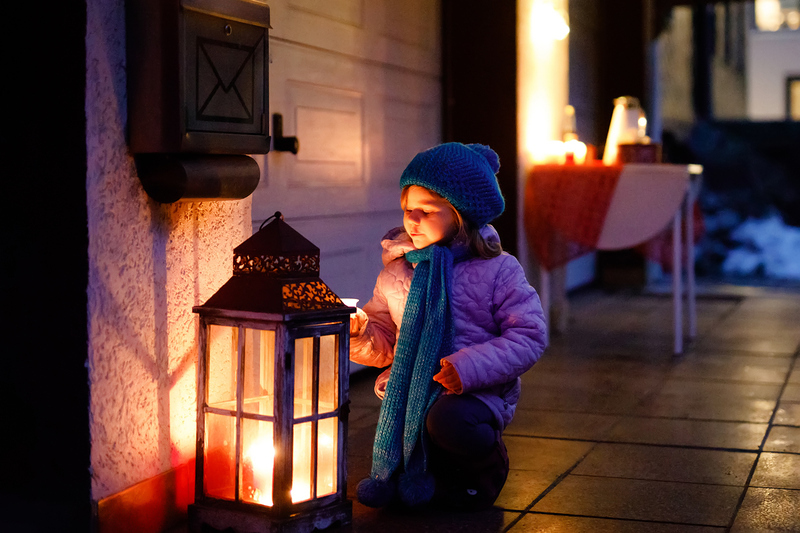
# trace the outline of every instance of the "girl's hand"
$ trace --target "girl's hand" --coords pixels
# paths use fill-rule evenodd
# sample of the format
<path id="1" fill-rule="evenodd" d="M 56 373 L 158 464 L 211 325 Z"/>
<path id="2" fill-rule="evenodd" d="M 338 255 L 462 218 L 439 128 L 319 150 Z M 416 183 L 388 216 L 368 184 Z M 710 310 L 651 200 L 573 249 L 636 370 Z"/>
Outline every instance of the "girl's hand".
<path id="1" fill-rule="evenodd" d="M 433 379 L 439 383 L 448 390 L 457 394 L 461 394 L 463 386 L 457 371 L 453 365 L 447 360 L 441 360 L 442 368 L 440 372 L 433 376 Z"/>
<path id="2" fill-rule="evenodd" d="M 358 307 L 356 313 L 350 315 L 350 336 L 359 336 L 362 332 L 368 319 L 368 318 L 365 312 Z"/>

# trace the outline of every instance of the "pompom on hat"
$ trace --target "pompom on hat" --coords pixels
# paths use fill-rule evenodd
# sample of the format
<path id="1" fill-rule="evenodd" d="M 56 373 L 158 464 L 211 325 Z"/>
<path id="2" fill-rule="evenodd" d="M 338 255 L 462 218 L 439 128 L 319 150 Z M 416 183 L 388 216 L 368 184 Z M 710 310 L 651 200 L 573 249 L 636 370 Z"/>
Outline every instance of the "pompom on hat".
<path id="1" fill-rule="evenodd" d="M 411 185 L 417 185 L 435 192 L 449 201 L 459 212 L 462 216 L 477 227 L 481 228 L 502 214 L 506 205 L 495 175 L 500 166 L 498 155 L 490 147 L 479 144 L 465 144 L 454 142 L 439 145 L 417 154 L 402 173 L 400 180 L 401 189 Z"/>

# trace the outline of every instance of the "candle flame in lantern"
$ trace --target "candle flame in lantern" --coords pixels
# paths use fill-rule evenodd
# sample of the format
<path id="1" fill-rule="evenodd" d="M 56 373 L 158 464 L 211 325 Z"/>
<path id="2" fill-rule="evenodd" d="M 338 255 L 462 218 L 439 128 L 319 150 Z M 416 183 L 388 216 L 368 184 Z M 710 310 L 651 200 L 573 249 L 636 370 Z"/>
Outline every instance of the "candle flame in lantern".
<path id="1" fill-rule="evenodd" d="M 637 136 L 639 141 L 645 140 L 646 134 L 647 120 L 645 116 L 641 115 L 638 119 L 637 123 L 638 127 Z"/>
<path id="2" fill-rule="evenodd" d="M 275 450 L 273 444 L 272 436 L 266 435 L 258 438 L 251 444 L 245 454 L 244 459 L 249 462 L 253 472 L 253 484 L 252 491 L 253 499 L 260 504 L 267 506 L 273 506 L 272 491 L 272 485 Z"/>
<path id="3" fill-rule="evenodd" d="M 244 455 L 245 462 L 252 471 L 252 484 L 247 487 L 252 500 L 262 505 L 269 506 L 273 505 L 272 491 L 275 455 L 275 450 L 272 437 L 264 434 L 251 443 Z M 290 492 L 293 503 L 306 500 L 311 497 L 311 487 L 308 482 L 294 479 L 292 488 Z M 331 435 L 321 432 L 318 437 L 320 446 L 331 450 L 335 443 Z M 328 483 L 328 488 L 333 488 L 332 481 Z M 306 441 L 304 448 L 308 448 Z"/>

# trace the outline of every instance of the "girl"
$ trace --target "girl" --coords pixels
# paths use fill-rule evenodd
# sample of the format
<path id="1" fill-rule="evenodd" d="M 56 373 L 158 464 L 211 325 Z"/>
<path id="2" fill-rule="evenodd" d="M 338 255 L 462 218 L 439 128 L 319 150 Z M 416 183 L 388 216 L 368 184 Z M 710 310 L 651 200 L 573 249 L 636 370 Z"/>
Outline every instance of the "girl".
<path id="1" fill-rule="evenodd" d="M 381 507 L 397 499 L 412 507 L 435 499 L 449 506 L 475 509 L 492 505 L 508 475 L 508 457 L 500 435 L 513 417 L 520 391 L 520 376 L 536 362 L 546 347 L 546 327 L 540 302 L 516 258 L 502 251 L 496 231 L 488 224 L 503 212 L 505 204 L 495 176 L 499 168 L 499 158 L 491 148 L 477 144 L 446 143 L 417 154 L 400 178 L 403 227 L 392 230 L 382 239 L 384 270 L 379 274 L 372 298 L 351 320 L 351 361 L 377 367 L 391 366 L 376 381 L 376 393 L 383 399 L 373 450 L 371 475 L 358 484 L 357 499 L 367 506 Z"/>

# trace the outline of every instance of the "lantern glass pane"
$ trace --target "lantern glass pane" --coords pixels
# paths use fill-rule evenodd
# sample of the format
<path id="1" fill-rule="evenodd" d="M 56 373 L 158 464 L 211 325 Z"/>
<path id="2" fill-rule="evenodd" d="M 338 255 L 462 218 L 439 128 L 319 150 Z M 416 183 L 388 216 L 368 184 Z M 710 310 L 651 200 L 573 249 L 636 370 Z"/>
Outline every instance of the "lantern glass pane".
<path id="1" fill-rule="evenodd" d="M 338 418 L 334 417 L 319 421 L 318 436 L 318 459 L 317 482 L 317 497 L 328 495 L 336 492 L 337 488 L 337 442 Z"/>
<path id="2" fill-rule="evenodd" d="M 243 501 L 269 506 L 273 506 L 273 474 L 275 450 L 273 444 L 273 423 L 248 419 L 242 419 L 242 462 L 241 497 Z"/>
<path id="3" fill-rule="evenodd" d="M 326 335 L 320 337 L 319 383 L 319 399 L 318 412 L 323 413 L 332 412 L 337 408 L 338 398 L 338 335 Z"/>
<path id="4" fill-rule="evenodd" d="M 275 332 L 271 330 L 265 330 L 245 329 L 244 377 L 244 395 L 243 412 L 272 416 L 274 407 Z"/>
<path id="5" fill-rule="evenodd" d="M 313 357 L 314 337 L 308 337 L 295 339 L 294 398 L 294 415 L 296 418 L 312 415 L 312 401 L 314 377 L 313 366 Z"/>
<path id="6" fill-rule="evenodd" d="M 207 393 L 208 406 L 230 409 L 235 409 L 236 374 L 236 369 L 238 354 L 238 328 L 215 325 L 210 325 L 208 339 L 209 355 L 207 373 L 208 384 Z"/>
<path id="7" fill-rule="evenodd" d="M 208 413 L 206 417 L 205 428 L 205 441 L 203 475 L 204 491 L 207 496 L 223 499 L 235 500 L 235 418 L 230 416 Z"/>
<path id="8" fill-rule="evenodd" d="M 312 422 L 297 424 L 294 427 L 293 446 L 293 469 L 291 494 L 293 503 L 299 502 L 311 499 L 312 459 Z"/>

